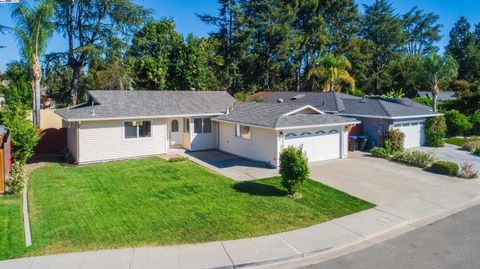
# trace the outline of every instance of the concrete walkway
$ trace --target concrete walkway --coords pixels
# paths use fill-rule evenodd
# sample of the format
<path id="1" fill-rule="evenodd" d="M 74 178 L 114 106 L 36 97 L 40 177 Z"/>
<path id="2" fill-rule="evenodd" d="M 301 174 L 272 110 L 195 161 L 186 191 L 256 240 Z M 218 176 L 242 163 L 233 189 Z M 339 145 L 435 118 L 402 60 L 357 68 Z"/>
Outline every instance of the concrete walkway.
<path id="1" fill-rule="evenodd" d="M 461 167 L 465 162 L 471 163 L 476 171 L 480 172 L 480 156 L 474 155 L 474 154 L 464 150 L 458 146 L 449 144 L 444 144 L 446 145 L 442 148 L 423 147 L 415 148 L 415 150 L 420 150 L 426 152 L 434 153 L 439 159 L 456 163 Z"/>
<path id="2" fill-rule="evenodd" d="M 218 150 L 211 150 L 191 152 L 186 152 L 182 149 L 175 149 L 175 153 L 184 156 L 197 163 L 211 170 L 237 181 L 246 181 L 271 177 L 278 176 L 278 169 L 272 168 L 266 165 L 265 163 L 248 159 Z"/>
<path id="3" fill-rule="evenodd" d="M 413 229 L 450 215 L 479 202 L 480 188 L 480 180 L 464 180 L 436 175 L 417 169 L 378 159 L 353 154 L 348 160 L 325 162 L 312 165 L 312 176 L 316 180 L 377 204 L 376 208 L 371 209 L 303 229 L 260 237 L 200 244 L 162 247 L 122 249 L 35 257 L 4 261 L 0 262 L 0 269 L 50 269 L 63 268 L 76 269 L 89 268 L 141 269 L 152 268 L 231 268 L 247 266 L 257 266 L 291 260 L 301 260 L 308 256 L 326 255 L 362 244 L 374 241 L 388 233 Z"/>

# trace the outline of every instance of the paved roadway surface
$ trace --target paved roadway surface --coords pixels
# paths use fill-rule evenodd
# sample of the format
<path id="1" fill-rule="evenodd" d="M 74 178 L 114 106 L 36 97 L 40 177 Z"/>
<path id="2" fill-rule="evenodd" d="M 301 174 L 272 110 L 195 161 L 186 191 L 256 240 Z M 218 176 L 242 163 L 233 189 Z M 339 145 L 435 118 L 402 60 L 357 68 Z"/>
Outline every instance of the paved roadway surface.
<path id="1" fill-rule="evenodd" d="M 325 262 L 302 268 L 305 269 L 379 269 L 422 269 L 435 268 L 476 269 L 480 268 L 480 206 L 476 206 L 444 219 L 432 224 L 405 234 L 377 245 Z"/>

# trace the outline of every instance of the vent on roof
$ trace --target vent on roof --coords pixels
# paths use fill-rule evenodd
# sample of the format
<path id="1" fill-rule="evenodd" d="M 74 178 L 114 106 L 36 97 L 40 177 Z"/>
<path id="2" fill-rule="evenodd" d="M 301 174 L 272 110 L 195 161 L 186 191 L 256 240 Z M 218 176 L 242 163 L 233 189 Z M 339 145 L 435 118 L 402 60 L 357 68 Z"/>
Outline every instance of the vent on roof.
<path id="1" fill-rule="evenodd" d="M 300 94 L 295 96 L 294 95 L 291 99 L 291 100 L 295 100 L 300 99 L 306 96 L 304 95 L 306 94 Z"/>
<path id="2" fill-rule="evenodd" d="M 366 101 L 366 97 L 365 96 L 361 98 L 363 99 L 360 100 L 360 103 L 365 103 Z"/>
<path id="3" fill-rule="evenodd" d="M 279 99 L 278 98 L 277 103 L 283 103 L 285 101 L 283 99 Z"/>

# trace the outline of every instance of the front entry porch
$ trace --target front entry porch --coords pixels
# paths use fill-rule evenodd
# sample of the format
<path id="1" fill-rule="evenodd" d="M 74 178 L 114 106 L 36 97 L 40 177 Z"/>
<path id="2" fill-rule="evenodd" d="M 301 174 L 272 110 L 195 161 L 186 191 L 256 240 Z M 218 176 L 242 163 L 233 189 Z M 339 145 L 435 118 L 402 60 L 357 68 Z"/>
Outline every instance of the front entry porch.
<path id="1" fill-rule="evenodd" d="M 218 148 L 218 128 L 217 123 L 212 122 L 210 117 L 193 116 L 191 117 L 176 117 L 168 118 L 166 122 L 167 126 L 167 153 L 169 153 L 175 149 L 182 149 L 192 151 L 206 150 Z"/>

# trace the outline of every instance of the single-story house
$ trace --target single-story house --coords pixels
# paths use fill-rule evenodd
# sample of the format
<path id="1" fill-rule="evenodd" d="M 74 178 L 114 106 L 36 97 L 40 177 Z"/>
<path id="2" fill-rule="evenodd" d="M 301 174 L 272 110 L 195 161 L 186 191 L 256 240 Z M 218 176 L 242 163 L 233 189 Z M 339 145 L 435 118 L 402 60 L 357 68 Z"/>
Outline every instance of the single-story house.
<path id="1" fill-rule="evenodd" d="M 263 96 L 267 102 L 272 103 L 307 105 L 311 105 L 319 110 L 346 117 L 351 117 L 361 121 L 361 130 L 356 132 L 368 136 L 372 145 L 381 146 L 383 143 L 385 132 L 392 129 L 397 129 L 405 133 L 405 138 L 404 147 L 409 148 L 418 147 L 424 145 L 425 141 L 425 122 L 427 118 L 442 115 L 441 113 L 433 112 L 430 107 L 415 102 L 407 98 L 402 98 L 398 99 L 392 98 L 368 97 L 363 98 L 342 93 L 332 92 L 258 92 L 257 96 Z"/>
<path id="2" fill-rule="evenodd" d="M 455 92 L 451 91 L 440 91 L 438 95 L 437 96 L 437 101 L 441 101 L 440 102 L 444 101 L 455 100 L 456 99 Z M 419 91 L 417 94 L 418 97 L 425 97 L 430 99 L 433 100 L 432 94 L 431 91 Z"/>
<path id="3" fill-rule="evenodd" d="M 89 91 L 87 103 L 55 111 L 63 118 L 68 130 L 68 147 L 77 164 L 84 164 L 164 154 L 168 153 L 172 147 L 180 147 L 192 151 L 217 149 L 251 159 L 267 163 L 272 166 L 279 166 L 279 152 L 288 145 L 303 146 L 311 162 L 332 159 L 340 159 L 345 157 L 347 153 L 346 143 L 349 129 L 360 122 L 354 119 L 328 114 L 310 105 L 297 104 L 285 105 L 262 103 L 239 103 L 226 92 L 218 91 L 199 92 L 195 91 Z"/>

